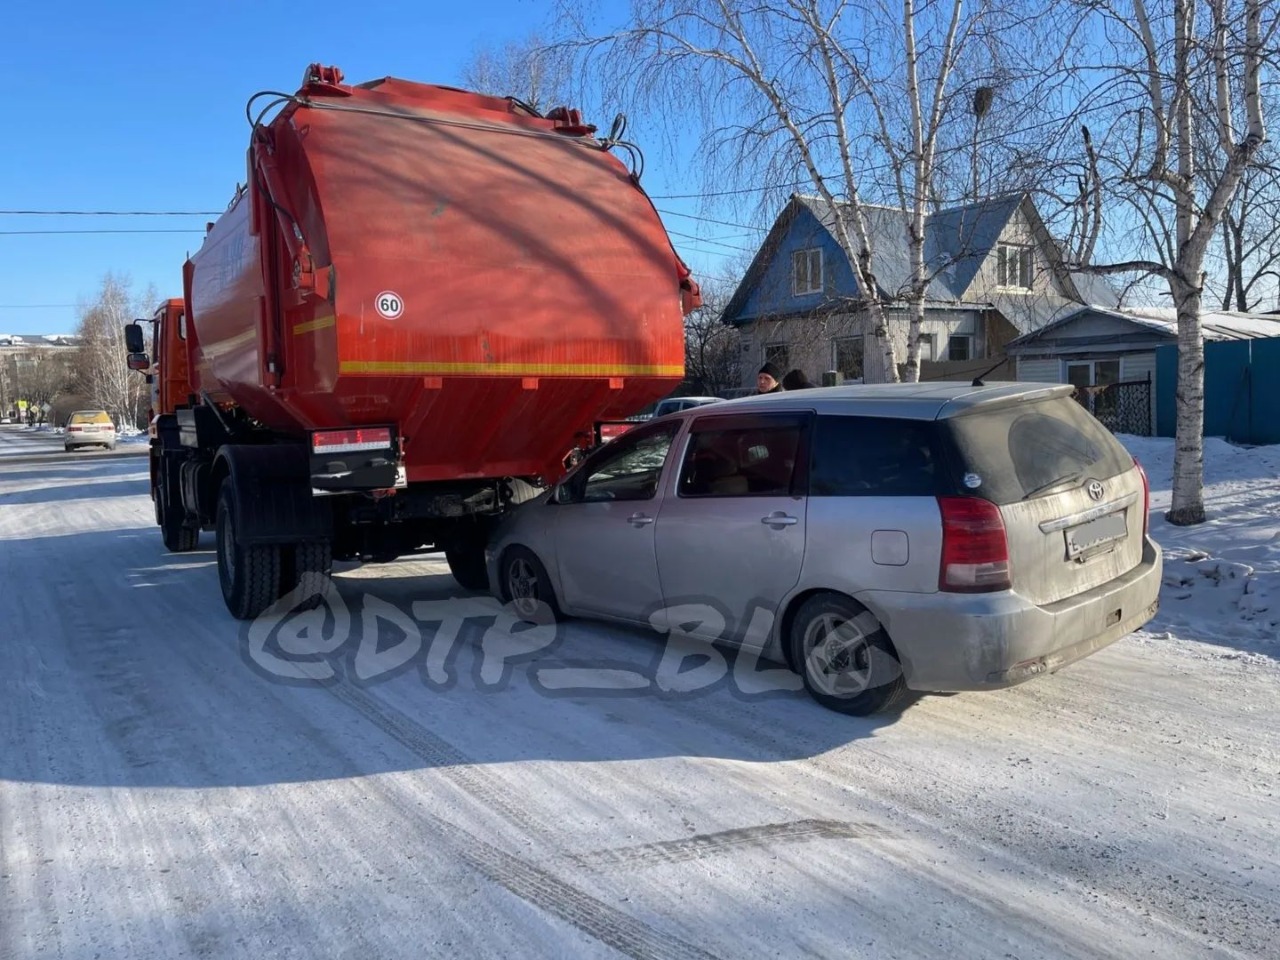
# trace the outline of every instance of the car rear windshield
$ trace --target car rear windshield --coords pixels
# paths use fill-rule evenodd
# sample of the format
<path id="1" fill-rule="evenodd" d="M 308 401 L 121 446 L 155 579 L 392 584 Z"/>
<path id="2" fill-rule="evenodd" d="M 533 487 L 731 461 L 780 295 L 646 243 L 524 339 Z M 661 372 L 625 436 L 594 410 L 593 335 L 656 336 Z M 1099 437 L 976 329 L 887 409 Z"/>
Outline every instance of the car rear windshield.
<path id="1" fill-rule="evenodd" d="M 1133 468 L 1133 458 L 1112 434 L 1075 401 L 1066 396 L 1053 399 L 1003 406 L 941 421 L 958 457 L 958 488 L 1001 505 L 1053 492 L 1086 478 L 1108 479 Z"/>
<path id="2" fill-rule="evenodd" d="M 109 415 L 105 412 L 100 411 L 96 412 L 85 412 L 75 413 L 70 417 L 70 422 L 74 424 L 111 424 L 112 422 Z"/>

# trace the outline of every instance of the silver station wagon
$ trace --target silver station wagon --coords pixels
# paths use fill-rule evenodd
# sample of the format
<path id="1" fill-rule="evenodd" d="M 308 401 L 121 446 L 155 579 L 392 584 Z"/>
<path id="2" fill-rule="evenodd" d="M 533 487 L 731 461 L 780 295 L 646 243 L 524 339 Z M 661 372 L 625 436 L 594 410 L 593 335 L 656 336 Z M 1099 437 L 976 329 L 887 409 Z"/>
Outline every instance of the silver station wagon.
<path id="1" fill-rule="evenodd" d="M 1155 614 L 1163 559 L 1147 531 L 1149 485 L 1142 469 L 1120 443 L 1071 397 L 1069 385 L 853 385 L 766 395 L 687 410 L 637 427 L 589 456 L 556 487 L 515 511 L 496 533 L 488 552 L 490 587 L 527 619 L 565 614 L 627 621 L 742 646 L 800 672 L 808 692 L 824 706 L 860 716 L 888 709 L 909 690 L 944 692 L 1004 687 L 1056 670 L 1143 626 Z M 692 626 L 678 619 L 696 603 L 720 613 Z"/>

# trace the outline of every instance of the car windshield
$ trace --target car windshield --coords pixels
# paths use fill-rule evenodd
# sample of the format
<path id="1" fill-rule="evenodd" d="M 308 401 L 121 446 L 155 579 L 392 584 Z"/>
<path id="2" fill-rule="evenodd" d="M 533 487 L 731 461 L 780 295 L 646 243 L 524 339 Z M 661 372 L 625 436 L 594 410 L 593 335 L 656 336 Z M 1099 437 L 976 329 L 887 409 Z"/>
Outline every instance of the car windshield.
<path id="1" fill-rule="evenodd" d="M 958 454 L 959 476 L 955 477 L 959 487 L 1000 504 L 1012 503 L 1083 478 L 1107 479 L 1129 470 L 1134 461 L 1117 439 L 1079 404 L 1066 396 L 1027 404 L 1021 403 L 944 420 L 944 433 L 949 435 Z"/>

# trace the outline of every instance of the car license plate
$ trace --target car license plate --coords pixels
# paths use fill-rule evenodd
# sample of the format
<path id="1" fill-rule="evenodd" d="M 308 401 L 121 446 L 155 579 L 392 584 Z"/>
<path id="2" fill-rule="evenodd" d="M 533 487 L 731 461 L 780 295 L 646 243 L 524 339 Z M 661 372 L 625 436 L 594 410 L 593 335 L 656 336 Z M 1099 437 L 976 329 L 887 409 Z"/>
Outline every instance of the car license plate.
<path id="1" fill-rule="evenodd" d="M 1065 531 L 1067 553 L 1069 559 L 1075 559 L 1114 542 L 1126 538 L 1128 534 L 1125 511 L 1119 511 L 1072 528 Z"/>

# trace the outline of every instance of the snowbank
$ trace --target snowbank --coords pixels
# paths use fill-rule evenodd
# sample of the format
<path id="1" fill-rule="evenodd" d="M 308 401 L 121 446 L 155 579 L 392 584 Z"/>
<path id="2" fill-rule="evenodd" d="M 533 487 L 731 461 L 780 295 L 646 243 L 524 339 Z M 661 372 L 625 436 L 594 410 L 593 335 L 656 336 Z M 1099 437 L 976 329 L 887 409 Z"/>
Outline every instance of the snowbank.
<path id="1" fill-rule="evenodd" d="M 1280 447 L 1242 447 L 1212 437 L 1205 440 L 1206 523 L 1192 527 L 1170 526 L 1163 517 L 1170 504 L 1174 453 L 1173 439 L 1121 436 L 1121 440 L 1147 470 L 1152 489 L 1152 534 L 1165 550 L 1165 572 L 1160 614 L 1144 633 L 1159 638 L 1179 637 L 1234 647 L 1239 650 L 1280 658 L 1280 475 Z"/>

